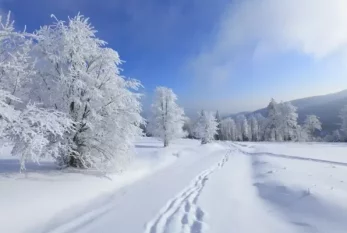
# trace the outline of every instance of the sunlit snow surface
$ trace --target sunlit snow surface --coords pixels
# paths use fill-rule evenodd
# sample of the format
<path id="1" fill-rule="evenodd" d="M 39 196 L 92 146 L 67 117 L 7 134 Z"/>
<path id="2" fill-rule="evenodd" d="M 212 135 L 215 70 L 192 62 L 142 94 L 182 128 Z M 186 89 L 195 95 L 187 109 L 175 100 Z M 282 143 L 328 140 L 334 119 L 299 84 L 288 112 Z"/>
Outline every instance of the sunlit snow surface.
<path id="1" fill-rule="evenodd" d="M 18 161 L 8 156 L 10 148 L 2 148 L 0 158 L 0 232 L 24 232 L 35 233 L 52 232 L 61 233 L 65 232 L 90 233 L 94 232 L 145 233 L 228 233 L 232 232 L 251 233 L 321 232 L 326 233 L 347 232 L 347 148 L 346 144 L 306 143 L 240 143 L 222 142 L 201 146 L 197 140 L 177 140 L 167 148 L 163 148 L 160 141 L 150 138 L 143 138 L 138 140 L 133 164 L 122 174 L 104 174 L 96 172 L 84 172 L 73 170 L 58 171 L 52 162 L 44 161 L 39 165 L 29 165 L 26 173 L 18 173 L 19 168 Z"/>

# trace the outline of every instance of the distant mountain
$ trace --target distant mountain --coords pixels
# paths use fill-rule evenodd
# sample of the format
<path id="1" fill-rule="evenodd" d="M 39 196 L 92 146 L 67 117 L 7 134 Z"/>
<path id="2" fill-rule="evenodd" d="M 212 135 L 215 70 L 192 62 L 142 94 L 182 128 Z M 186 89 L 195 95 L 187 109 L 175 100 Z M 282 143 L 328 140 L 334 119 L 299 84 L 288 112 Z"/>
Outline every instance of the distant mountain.
<path id="1" fill-rule="evenodd" d="M 322 123 L 322 127 L 324 132 L 330 132 L 336 129 L 340 129 L 341 120 L 339 117 L 339 113 L 342 108 L 347 104 L 347 90 L 345 90 L 340 92 L 326 95 L 309 97 L 290 101 L 292 104 L 298 108 L 299 119 L 299 123 L 303 123 L 306 116 L 311 114 L 315 115 L 319 117 Z M 266 116 L 267 112 L 265 108 L 254 111 L 253 113 L 260 113 Z M 248 115 L 252 113 L 245 113 Z"/>

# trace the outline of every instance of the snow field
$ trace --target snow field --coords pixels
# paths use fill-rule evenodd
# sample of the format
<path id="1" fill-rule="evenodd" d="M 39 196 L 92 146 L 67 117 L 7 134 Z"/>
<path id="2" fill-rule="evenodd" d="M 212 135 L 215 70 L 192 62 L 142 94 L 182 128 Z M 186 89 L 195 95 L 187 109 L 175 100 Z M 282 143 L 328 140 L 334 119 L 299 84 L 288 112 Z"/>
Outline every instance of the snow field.
<path id="1" fill-rule="evenodd" d="M 175 162 L 179 153 L 184 154 L 185 148 L 190 148 L 200 143 L 188 140 L 168 148 L 162 148 L 162 142 L 154 139 L 141 139 L 137 143 L 136 154 L 132 163 L 125 172 L 113 174 L 105 174 L 95 171 L 89 171 L 69 170 L 63 171 L 57 170 L 53 162 L 48 160 L 42 161 L 40 165 L 29 163 L 27 167 L 27 172 L 23 173 L 19 173 L 19 161 L 10 155 L 10 148 L 6 147 L 1 150 L 0 159 L 0 219 L 7 219 L 0 226 L 0 232 L 46 232 L 49 230 L 65 224 L 66 219 L 72 218 L 83 215 L 86 206 L 90 205 L 91 208 L 96 208 L 105 204 L 112 194 L 126 186 L 131 184 L 152 174 Z M 102 207 L 98 212 L 104 211 Z M 19 220 L 22 224 L 17 224 Z"/>
<path id="2" fill-rule="evenodd" d="M 347 168 L 344 144 L 308 143 L 243 143 L 221 142 L 201 145 L 200 141 L 183 139 L 173 141 L 168 148 L 162 148 L 162 142 L 152 138 L 140 138 L 136 144 L 136 154 L 132 163 L 125 172 L 118 174 L 102 174 L 94 172 L 77 172 L 73 170 L 56 171 L 51 161 L 44 161 L 40 166 L 31 164 L 29 171 L 25 174 L 18 173 L 19 163 L 6 155 L 8 148 L 1 150 L 0 167 L 0 221 L 0 232 L 27 233 L 92 233 L 96 232 L 147 233 L 228 233 L 232 232 L 287 233 L 344 233 L 347 228 Z"/>
<path id="3" fill-rule="evenodd" d="M 347 226 L 347 186 L 346 182 L 347 172 L 347 159 L 344 148 L 346 148 L 344 144 L 331 144 L 321 143 L 308 144 L 303 143 L 299 144 L 287 143 L 244 143 L 238 148 L 250 157 L 252 163 L 254 184 L 257 190 L 259 197 L 267 204 L 270 215 L 278 215 L 286 222 L 295 227 L 293 232 L 327 232 L 338 233 L 346 232 Z"/>

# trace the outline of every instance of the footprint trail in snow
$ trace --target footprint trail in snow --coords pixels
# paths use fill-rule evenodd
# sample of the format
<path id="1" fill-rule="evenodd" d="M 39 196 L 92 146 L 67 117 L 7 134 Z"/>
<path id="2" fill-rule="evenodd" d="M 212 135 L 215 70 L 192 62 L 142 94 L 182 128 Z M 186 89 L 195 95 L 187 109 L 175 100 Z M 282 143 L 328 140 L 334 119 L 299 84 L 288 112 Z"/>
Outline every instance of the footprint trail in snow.
<path id="1" fill-rule="evenodd" d="M 202 172 L 192 181 L 190 185 L 174 198 L 169 201 L 163 209 L 159 212 L 158 216 L 146 224 L 145 233 L 203 233 L 207 226 L 205 222 L 206 213 L 198 206 L 197 202 L 202 191 L 211 174 L 218 169 L 221 169 L 228 160 L 230 150 L 219 163 Z"/>

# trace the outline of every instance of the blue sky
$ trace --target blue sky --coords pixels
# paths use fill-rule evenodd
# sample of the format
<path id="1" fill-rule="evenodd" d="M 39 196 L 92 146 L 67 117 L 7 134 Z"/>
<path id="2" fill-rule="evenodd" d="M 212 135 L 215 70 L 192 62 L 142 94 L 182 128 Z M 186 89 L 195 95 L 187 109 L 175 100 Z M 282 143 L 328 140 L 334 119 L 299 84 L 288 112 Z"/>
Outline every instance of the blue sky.
<path id="1" fill-rule="evenodd" d="M 151 100 L 151 94 L 156 85 L 164 85 L 174 89 L 187 112 L 194 112 L 201 108 L 212 110 L 219 110 L 224 113 L 234 113 L 239 111 L 252 110 L 265 106 L 271 97 L 283 101 L 314 95 L 327 94 L 347 88 L 347 3 L 343 0 L 224 0 L 101 0 L 33 0 L 29 1 L 19 0 L 0 0 L 0 6 L 2 13 L 11 10 L 18 29 L 27 26 L 28 31 L 33 31 L 42 25 L 52 23 L 50 15 L 54 14 L 61 20 L 80 12 L 90 18 L 91 22 L 99 32 L 98 36 L 119 52 L 122 60 L 126 61 L 122 66 L 125 76 L 138 79 L 143 83 L 146 96 L 144 102 L 145 108 Z"/>

